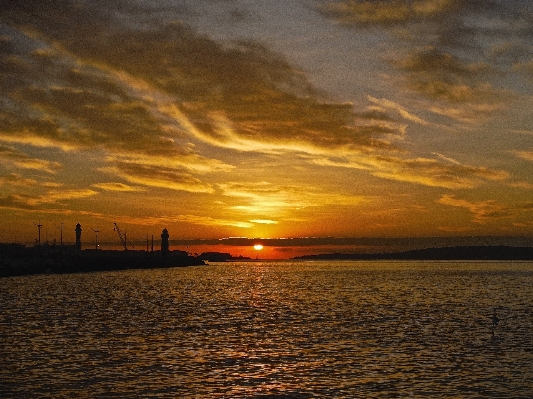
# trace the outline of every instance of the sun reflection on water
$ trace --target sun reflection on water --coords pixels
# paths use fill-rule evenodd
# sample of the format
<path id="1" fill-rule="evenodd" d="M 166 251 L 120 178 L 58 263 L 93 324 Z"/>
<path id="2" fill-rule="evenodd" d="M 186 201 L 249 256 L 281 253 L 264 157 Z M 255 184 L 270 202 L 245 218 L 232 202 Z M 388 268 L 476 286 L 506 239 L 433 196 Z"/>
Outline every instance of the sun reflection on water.
<path id="1" fill-rule="evenodd" d="M 0 353 L 0 396 L 150 397 L 168 398 L 225 397 L 392 397 L 407 396 L 454 397 L 473 394 L 503 397 L 525 397 L 533 391 L 533 375 L 530 370 L 533 350 L 533 318 L 529 300 L 533 295 L 533 263 L 508 265 L 495 263 L 433 264 L 343 262 L 335 264 L 322 263 L 253 262 L 221 264 L 179 269 L 23 277 L 6 279 L 0 297 L 4 306 L 0 321 L 3 349 Z M 489 321 L 496 304 L 502 320 L 494 338 L 490 334 Z"/>

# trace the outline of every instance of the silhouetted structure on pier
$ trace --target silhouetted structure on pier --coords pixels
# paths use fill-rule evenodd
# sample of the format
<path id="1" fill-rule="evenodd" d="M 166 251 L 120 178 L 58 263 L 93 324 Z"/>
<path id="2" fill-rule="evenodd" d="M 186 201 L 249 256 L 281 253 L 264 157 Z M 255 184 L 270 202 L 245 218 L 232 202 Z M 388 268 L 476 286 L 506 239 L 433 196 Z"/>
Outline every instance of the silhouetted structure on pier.
<path id="1" fill-rule="evenodd" d="M 190 266 L 206 265 L 201 258 L 191 256 L 185 251 L 176 250 L 170 252 L 169 243 L 169 234 L 166 228 L 162 231 L 161 252 L 159 257 L 154 252 L 144 251 L 127 250 L 126 245 L 124 251 L 90 249 L 82 251 L 81 237 L 82 229 L 79 222 L 75 227 L 76 237 L 76 242 L 74 246 L 68 246 L 57 248 L 48 244 L 29 248 L 19 244 L 0 244 L 0 277 L 45 273 L 69 273 L 135 269 L 147 269 Z M 125 236 L 121 239 L 125 242 Z"/>
<path id="2" fill-rule="evenodd" d="M 167 256 L 169 253 L 169 234 L 167 228 L 163 229 L 161 236 L 161 253 L 163 256 Z"/>
<path id="3" fill-rule="evenodd" d="M 81 225 L 79 222 L 76 226 L 75 233 L 76 231 L 76 249 L 79 251 L 81 251 L 81 236 L 82 230 Z"/>

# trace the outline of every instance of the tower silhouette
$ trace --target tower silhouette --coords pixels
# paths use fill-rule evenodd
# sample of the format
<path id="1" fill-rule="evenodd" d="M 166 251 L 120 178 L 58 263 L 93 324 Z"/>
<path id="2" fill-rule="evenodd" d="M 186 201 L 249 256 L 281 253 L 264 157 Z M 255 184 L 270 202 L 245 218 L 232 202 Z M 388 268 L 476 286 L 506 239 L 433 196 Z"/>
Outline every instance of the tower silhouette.
<path id="1" fill-rule="evenodd" d="M 81 251 L 81 234 L 82 230 L 81 225 L 79 222 L 76 226 L 75 233 L 76 231 L 76 250 Z"/>
<path id="2" fill-rule="evenodd" d="M 161 251 L 162 255 L 167 255 L 169 252 L 169 236 L 167 228 L 163 229 L 161 236 Z"/>

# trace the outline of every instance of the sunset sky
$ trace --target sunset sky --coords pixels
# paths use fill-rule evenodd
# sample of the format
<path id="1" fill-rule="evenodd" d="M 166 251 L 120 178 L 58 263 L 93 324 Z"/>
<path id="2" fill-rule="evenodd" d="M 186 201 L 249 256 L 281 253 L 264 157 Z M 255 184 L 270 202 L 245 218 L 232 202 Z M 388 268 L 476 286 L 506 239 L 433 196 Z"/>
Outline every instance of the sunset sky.
<path id="1" fill-rule="evenodd" d="M 42 240 L 58 240 L 62 223 L 65 241 L 73 242 L 76 222 L 82 224 L 86 247 L 92 246 L 96 229 L 102 242 L 117 243 L 114 221 L 133 239 L 141 241 L 167 227 L 172 239 L 197 241 L 227 238 L 374 237 L 533 236 L 533 3 L 529 0 L 323 0 L 123 0 L 0 0 L 0 242 L 35 242 L 38 221 L 43 225 Z M 331 251 L 300 240 L 295 254 Z M 210 249 L 253 255 L 252 239 L 249 252 L 221 244 Z"/>

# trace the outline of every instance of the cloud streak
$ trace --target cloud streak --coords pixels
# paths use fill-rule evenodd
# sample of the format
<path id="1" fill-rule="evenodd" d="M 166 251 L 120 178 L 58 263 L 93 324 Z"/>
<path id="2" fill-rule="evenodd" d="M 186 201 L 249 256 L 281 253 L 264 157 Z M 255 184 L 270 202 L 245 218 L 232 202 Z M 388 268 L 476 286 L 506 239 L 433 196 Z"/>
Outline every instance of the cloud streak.
<path id="1" fill-rule="evenodd" d="M 71 200 L 81 199 L 93 196 L 97 194 L 94 190 L 86 189 L 84 190 L 74 190 L 48 191 L 45 195 L 35 196 L 24 194 L 14 194 L 4 197 L 0 197 L 0 207 L 4 208 L 23 209 L 32 209 L 44 205 L 58 204 L 64 206 Z"/>
<path id="2" fill-rule="evenodd" d="M 316 163 L 325 166 L 329 166 L 368 170 L 371 174 L 381 178 L 406 182 L 428 186 L 445 188 L 454 190 L 459 189 L 472 189 L 490 181 L 503 181 L 511 177 L 508 172 L 501 170 L 493 170 L 483 167 L 477 167 L 459 164 L 457 161 L 445 164 L 430 158 L 402 158 L 391 156 L 382 156 L 380 157 L 373 157 L 349 159 L 321 159 L 315 160 Z"/>
<path id="3" fill-rule="evenodd" d="M 457 198 L 452 195 L 443 195 L 438 201 L 438 203 L 449 206 L 466 209 L 472 214 L 474 223 L 482 224 L 499 219 L 508 219 L 520 213 L 533 211 L 533 203 L 524 203 L 514 206 L 510 206 L 499 203 L 494 200 L 477 201 L 475 202 Z"/>
<path id="4" fill-rule="evenodd" d="M 119 177 L 131 183 L 143 186 L 166 189 L 199 193 L 212 193 L 213 189 L 208 185 L 204 184 L 200 180 L 185 172 L 169 168 L 154 167 L 149 165 L 135 164 L 123 162 L 115 162 L 114 166 L 101 168 L 100 171 L 106 173 Z"/>
<path id="5" fill-rule="evenodd" d="M 533 161 L 533 151 L 517 151 L 516 154 L 518 157 L 528 161 Z"/>
<path id="6" fill-rule="evenodd" d="M 334 206 L 338 207 L 355 208 L 369 204 L 370 198 L 360 195 L 352 195 L 339 193 L 325 192 L 319 188 L 303 185 L 279 185 L 263 181 L 261 182 L 249 183 L 235 182 L 219 184 L 218 188 L 223 196 L 227 198 L 226 202 L 220 204 L 228 213 L 238 218 L 245 218 L 252 223 L 260 225 L 277 225 L 284 222 L 294 222 L 311 223 L 318 220 L 320 216 L 327 212 L 328 207 Z M 255 219 L 247 219 L 251 216 L 255 216 Z"/>
<path id="7" fill-rule="evenodd" d="M 0 187 L 3 186 L 29 187 L 33 187 L 33 186 L 37 185 L 37 181 L 34 179 L 29 179 L 15 173 L 13 173 L 8 175 L 0 176 Z"/>
<path id="8" fill-rule="evenodd" d="M 62 167 L 58 162 L 43 160 L 44 159 L 33 158 L 21 152 L 10 146 L 0 145 L 0 163 L 20 169 L 27 169 L 41 171 L 52 174 L 53 174 Z"/>
<path id="9" fill-rule="evenodd" d="M 92 186 L 98 189 L 105 190 L 103 191 L 122 192 L 129 192 L 144 191 L 144 190 L 137 187 L 133 187 L 125 184 L 124 183 L 112 182 L 103 182 L 105 183 L 101 183 L 93 184 Z"/>

